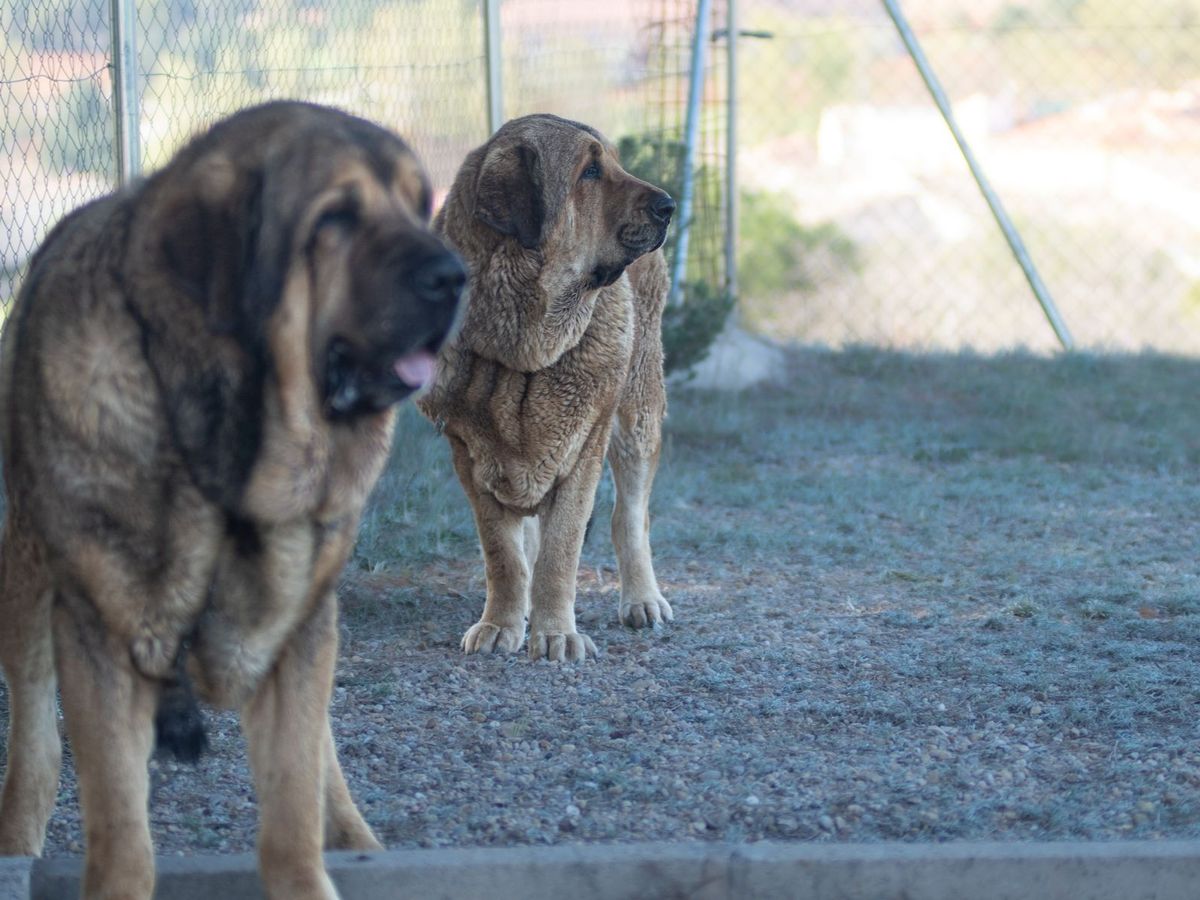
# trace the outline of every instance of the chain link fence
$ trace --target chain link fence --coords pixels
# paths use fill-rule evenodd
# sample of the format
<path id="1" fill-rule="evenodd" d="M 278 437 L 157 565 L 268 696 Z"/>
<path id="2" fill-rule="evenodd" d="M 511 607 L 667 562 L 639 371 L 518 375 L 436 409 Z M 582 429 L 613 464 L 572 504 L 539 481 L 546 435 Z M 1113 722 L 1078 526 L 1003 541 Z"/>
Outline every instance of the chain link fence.
<path id="1" fill-rule="evenodd" d="M 739 296 L 744 324 L 778 338 L 837 346 L 860 342 L 921 349 L 1055 347 L 1055 339 L 879 0 L 736 0 L 742 33 L 738 49 Z M 1016 223 L 1077 342 L 1084 347 L 1200 352 L 1200 83 L 1200 0 L 911 0 L 903 5 L 953 103 L 960 124 Z M 466 152 L 489 133 L 482 0 L 132 0 L 134 4 L 139 141 L 143 168 L 155 169 L 189 136 L 223 114 L 270 97 L 300 97 L 347 108 L 399 130 L 421 154 L 441 195 Z M 27 256 L 63 212 L 116 186 L 109 0 L 0 0 L 0 174 L 3 178 L 0 301 L 6 303 Z M 628 166 L 677 192 L 696 0 L 609 0 L 604 4 L 503 0 L 500 7 L 504 115 L 551 111 L 594 124 L 621 145 Z M 727 16 L 730 0 L 713 0 L 697 160 L 696 205 L 686 279 L 692 295 L 716 294 L 724 289 Z"/>
<path id="2" fill-rule="evenodd" d="M 300 98 L 337 106 L 384 123 L 400 132 L 419 150 L 439 188 L 447 187 L 464 153 L 487 136 L 485 105 L 481 84 L 483 41 L 479 0 L 410 0 L 387 3 L 360 0 L 222 0 L 202 3 L 195 0 L 137 0 L 139 62 L 143 77 L 140 136 L 146 168 L 157 168 L 197 128 L 244 106 L 279 97 Z"/>
<path id="3" fill-rule="evenodd" d="M 773 335 L 833 345 L 861 342 L 929 349 L 1054 348 L 1057 342 L 879 0 L 744 0 L 742 26 L 770 37 L 742 38 L 739 171 L 743 190 L 740 293 L 746 320 Z M 1018 228 L 1079 347 L 1200 353 L 1200 20 L 1197 0 L 915 0 L 902 4 L 955 109 L 956 118 Z"/>
<path id="4" fill-rule="evenodd" d="M 108 38 L 108 3 L 104 0 L 37 0 L 0 6 L 0 107 L 3 111 L 0 133 L 0 302 L 6 307 L 17 277 L 28 256 L 52 223 L 76 206 L 111 189 L 115 179 Z"/>
<path id="5" fill-rule="evenodd" d="M 596 126 L 621 149 L 624 165 L 679 197 L 691 54 L 696 17 L 696 0 L 610 0 L 604 3 L 566 3 L 559 0 L 508 0 L 500 7 L 504 49 L 503 72 L 506 117 L 548 111 Z M 724 86 L 724 53 L 717 40 L 705 66 L 706 102 L 695 163 L 697 195 L 693 210 L 687 281 L 694 291 L 718 290 L 724 285 L 723 236 L 725 151 L 723 145 L 727 108 Z M 725 20 L 725 0 L 716 0 L 711 20 L 715 23 Z"/>
<path id="6" fill-rule="evenodd" d="M 440 201 L 466 153 L 489 135 L 484 0 L 130 0 L 135 59 L 128 63 L 136 72 L 136 143 L 143 172 L 159 168 L 185 140 L 216 119 L 246 105 L 277 97 L 301 98 L 345 108 L 392 127 L 406 137 L 426 162 Z M 0 46 L 0 166 L 5 190 L 0 222 L 7 236 L 0 262 L 0 303 L 8 306 L 21 268 L 51 225 L 68 210 L 117 186 L 111 0 L 0 0 L 4 42 Z M 506 0 L 501 5 L 503 111 L 506 117 L 547 110 L 594 124 L 618 143 L 678 145 L 688 70 L 680 55 L 691 41 L 691 0 L 612 0 L 604 5 L 538 0 Z M 697 210 L 707 226 L 708 246 L 719 239 L 719 196 Z"/>

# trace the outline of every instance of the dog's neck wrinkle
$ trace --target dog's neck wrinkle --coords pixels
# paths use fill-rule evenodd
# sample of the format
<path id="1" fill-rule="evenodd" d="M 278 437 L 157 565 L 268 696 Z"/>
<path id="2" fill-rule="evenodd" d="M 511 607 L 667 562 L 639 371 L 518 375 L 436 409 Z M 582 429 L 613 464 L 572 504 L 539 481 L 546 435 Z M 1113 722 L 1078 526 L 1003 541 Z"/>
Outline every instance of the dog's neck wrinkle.
<path id="1" fill-rule="evenodd" d="M 459 340 L 473 351 L 512 369 L 529 373 L 550 367 L 580 341 L 590 322 L 599 290 L 585 290 L 580 277 L 556 271 L 546 265 L 541 252 L 524 250 L 515 240 L 502 241 L 472 273 L 471 294 L 488 294 L 488 303 L 469 303 Z"/>

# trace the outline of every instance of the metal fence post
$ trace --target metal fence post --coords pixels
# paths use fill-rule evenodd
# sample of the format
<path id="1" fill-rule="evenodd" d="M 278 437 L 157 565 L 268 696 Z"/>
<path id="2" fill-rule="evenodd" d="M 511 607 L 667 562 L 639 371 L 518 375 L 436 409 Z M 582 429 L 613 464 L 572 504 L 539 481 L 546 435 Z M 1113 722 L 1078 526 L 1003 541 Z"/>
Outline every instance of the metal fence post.
<path id="1" fill-rule="evenodd" d="M 116 157 L 118 184 L 124 186 L 139 175 L 141 169 L 139 132 L 140 102 L 137 67 L 138 63 L 136 37 L 136 11 L 133 0 L 110 0 L 110 24 Z"/>
<path id="2" fill-rule="evenodd" d="M 686 276 L 687 258 L 691 223 L 696 149 L 701 111 L 706 63 L 706 53 L 710 35 L 711 0 L 698 0 L 695 29 L 693 36 L 681 195 L 679 203 L 678 232 L 672 276 L 669 303 L 676 304 L 680 303 L 683 281 Z"/>
<path id="3" fill-rule="evenodd" d="M 501 31 L 499 13 L 500 0 L 483 0 L 485 53 L 487 84 L 488 119 L 489 135 L 495 132 L 503 123 L 503 94 L 502 69 Z"/>
<path id="4" fill-rule="evenodd" d="M 1073 339 L 1018 232 L 975 157 L 968 142 L 958 126 L 948 99 L 940 83 L 899 5 L 897 0 L 883 0 L 884 5 L 966 162 L 971 174 L 976 182 L 1062 347 L 1067 350 L 1073 349 Z"/>
<path id="5" fill-rule="evenodd" d="M 738 203 L 737 161 L 738 75 L 738 46 L 740 35 L 737 0 L 727 0 L 727 20 L 726 24 L 727 60 L 726 185 L 725 272 L 726 289 L 729 295 L 736 298 L 738 292 L 737 269 Z"/>

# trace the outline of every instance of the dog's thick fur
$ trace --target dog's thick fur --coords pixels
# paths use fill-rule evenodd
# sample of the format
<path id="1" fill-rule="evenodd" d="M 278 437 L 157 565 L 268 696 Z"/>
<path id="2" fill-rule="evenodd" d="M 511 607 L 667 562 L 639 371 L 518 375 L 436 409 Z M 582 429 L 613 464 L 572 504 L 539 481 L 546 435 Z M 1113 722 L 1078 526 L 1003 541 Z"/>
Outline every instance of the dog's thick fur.
<path id="1" fill-rule="evenodd" d="M 528 616 L 530 657 L 579 660 L 595 653 L 593 641 L 576 630 L 574 607 L 578 560 L 606 451 L 611 462 L 617 493 L 612 530 L 621 579 L 620 620 L 637 627 L 673 618 L 653 573 L 648 534 L 648 501 L 659 454 L 665 399 L 662 365 L 661 320 L 668 284 L 661 246 L 675 204 L 666 193 L 624 172 L 611 144 L 590 127 L 546 114 L 512 120 L 466 159 L 434 224 L 465 259 L 471 276 L 463 328 L 439 356 L 435 385 L 418 405 L 442 427 L 451 444 L 456 471 L 472 504 L 485 560 L 488 595 L 482 617 L 462 638 L 466 653 L 519 650 Z"/>
<path id="2" fill-rule="evenodd" d="M 335 581 L 352 546 L 364 502 L 386 460 L 397 402 L 417 388 L 450 328 L 466 272 L 429 228 L 430 188 L 421 166 L 400 138 L 334 109 L 281 101 L 245 111 L 213 126 L 147 181 L 81 208 L 58 225 L 37 253 L 5 329 L 0 386 L 0 428 L 8 504 L 0 566 L 0 659 L 8 683 L 11 718 L 7 773 L 0 805 L 0 853 L 37 855 L 54 802 L 61 753 L 55 718 L 56 673 L 77 773 L 86 835 L 85 898 L 144 900 L 153 894 L 153 854 L 147 818 L 148 758 L 157 737 L 183 755 L 201 746 L 192 689 L 209 703 L 240 709 L 260 806 L 260 865 L 268 896 L 295 900 L 338 896 L 322 865 L 322 847 L 366 849 L 380 846 L 352 802 L 338 763 L 327 716 L 336 650 Z"/>

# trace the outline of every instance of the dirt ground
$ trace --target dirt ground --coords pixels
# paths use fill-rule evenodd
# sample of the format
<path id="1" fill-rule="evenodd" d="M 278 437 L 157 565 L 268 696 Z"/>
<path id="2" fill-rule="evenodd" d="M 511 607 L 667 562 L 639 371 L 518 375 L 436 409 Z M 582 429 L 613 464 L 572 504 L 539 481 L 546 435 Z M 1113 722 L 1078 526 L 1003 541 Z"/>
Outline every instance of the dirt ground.
<path id="1" fill-rule="evenodd" d="M 634 632 L 616 624 L 617 581 L 607 529 L 612 486 L 603 483 L 579 581 L 578 616 L 603 655 L 586 665 L 532 664 L 524 657 L 463 657 L 457 640 L 483 607 L 482 570 L 469 516 L 439 437 L 410 411 L 343 587 L 343 640 L 333 714 L 344 767 L 368 819 L 390 847 L 658 840 L 910 841 L 1200 837 L 1200 362 L 1159 357 L 912 356 L 868 350 L 794 352 L 786 385 L 745 394 L 675 390 L 653 510 L 653 536 L 660 580 L 676 611 L 676 623 L 655 632 Z M 157 760 L 151 815 L 160 852 L 229 852 L 254 845 L 254 807 L 241 738 L 231 714 L 211 714 L 212 752 L 196 770 Z M 68 757 L 47 853 L 79 853 L 78 809 Z"/>

